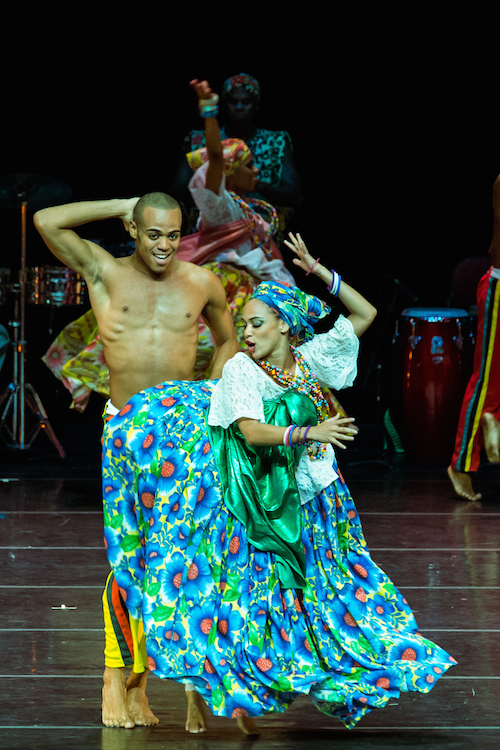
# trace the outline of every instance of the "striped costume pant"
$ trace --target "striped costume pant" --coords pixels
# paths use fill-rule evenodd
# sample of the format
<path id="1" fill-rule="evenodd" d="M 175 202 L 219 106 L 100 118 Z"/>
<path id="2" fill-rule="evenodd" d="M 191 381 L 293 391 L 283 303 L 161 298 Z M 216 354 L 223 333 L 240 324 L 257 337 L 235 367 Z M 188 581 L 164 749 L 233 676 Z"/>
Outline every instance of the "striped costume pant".
<path id="1" fill-rule="evenodd" d="M 475 472 L 479 469 L 481 450 L 484 443 L 481 425 L 481 418 L 486 413 L 491 413 L 500 422 L 500 326 L 499 321 L 500 283 L 500 269 L 491 268 L 480 280 L 477 290 L 478 322 L 473 373 L 468 383 L 462 404 L 456 436 L 454 452 L 451 463 L 453 468 L 461 472 Z"/>
<path id="2" fill-rule="evenodd" d="M 103 595 L 103 612 L 105 632 L 105 666 L 115 668 L 131 667 L 137 673 L 143 673 L 147 667 L 147 655 L 142 621 L 136 620 L 130 616 L 117 584 L 114 574 L 110 572 Z"/>

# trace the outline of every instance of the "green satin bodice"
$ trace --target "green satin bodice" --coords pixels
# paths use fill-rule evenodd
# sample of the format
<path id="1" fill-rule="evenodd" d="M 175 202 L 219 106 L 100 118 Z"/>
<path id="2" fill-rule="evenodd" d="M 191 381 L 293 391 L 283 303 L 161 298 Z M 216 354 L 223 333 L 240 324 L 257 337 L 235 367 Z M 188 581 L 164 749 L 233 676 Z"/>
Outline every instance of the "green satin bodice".
<path id="1" fill-rule="evenodd" d="M 208 432 L 220 476 L 225 503 L 230 511 L 246 528 L 248 541 L 259 550 L 273 552 L 276 557 L 281 588 L 305 588 L 305 557 L 301 536 L 301 502 L 295 478 L 295 470 L 303 450 L 302 445 L 291 448 L 284 446 L 248 446 L 236 422 L 226 429 L 207 425 Z M 306 396 L 291 390 L 272 400 L 264 401 L 265 423 L 283 426 L 294 424 L 300 426 L 317 423 L 316 410 L 311 400 Z"/>

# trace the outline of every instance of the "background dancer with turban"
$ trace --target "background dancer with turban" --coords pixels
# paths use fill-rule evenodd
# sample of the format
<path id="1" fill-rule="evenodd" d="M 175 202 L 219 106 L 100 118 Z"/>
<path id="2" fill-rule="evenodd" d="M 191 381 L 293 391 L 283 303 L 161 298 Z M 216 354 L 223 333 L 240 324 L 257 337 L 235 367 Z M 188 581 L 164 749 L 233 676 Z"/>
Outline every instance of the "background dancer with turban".
<path id="1" fill-rule="evenodd" d="M 206 81 L 199 82 L 196 78 L 191 83 L 198 96 L 200 115 L 205 119 L 205 147 L 186 154 L 187 163 L 195 173 L 188 184 L 194 201 L 200 212 L 197 228 L 205 231 L 228 225 L 225 251 L 212 253 L 210 258 L 232 263 L 244 268 L 259 280 L 271 278 L 295 284 L 293 277 L 285 267 L 282 256 L 272 239 L 277 227 L 276 211 L 272 204 L 253 198 L 246 199 L 246 195 L 251 194 L 257 182 L 259 171 L 251 151 L 243 140 L 234 138 L 222 140 L 217 117 L 219 97 L 212 90 Z M 245 221 L 245 232 L 235 239 L 228 234 L 235 221 Z M 260 212 L 266 214 L 266 222 Z"/>
<path id="2" fill-rule="evenodd" d="M 230 77 L 223 83 L 221 91 L 221 139 L 229 138 L 243 140 L 251 151 L 259 173 L 255 187 L 247 196 L 265 200 L 276 208 L 279 220 L 278 236 L 281 242 L 294 210 L 302 204 L 302 188 L 301 181 L 294 162 L 292 138 L 286 130 L 271 130 L 258 126 L 257 121 L 261 99 L 261 89 L 258 81 L 252 76 L 242 73 Z M 191 176 L 186 160 L 185 155 L 206 145 L 206 130 L 193 129 L 184 137 L 183 152 L 178 169 L 170 188 L 171 193 L 189 206 L 191 202 L 188 187 Z"/>
<path id="3" fill-rule="evenodd" d="M 287 243 L 297 255 L 294 263 L 324 280 L 332 294 L 337 295 L 351 314 L 339 317 L 330 332 L 314 335 L 313 326 L 330 311 L 318 298 L 277 282 L 261 282 L 243 312 L 248 353 L 239 353 L 227 363 L 213 393 L 207 422 L 227 510 L 244 526 L 248 544 L 246 557 L 241 555 L 239 572 L 243 583 L 239 605 L 247 614 L 238 636 L 236 653 L 243 653 L 247 674 L 239 674 L 240 707 L 251 715 L 284 710 L 298 694 L 308 694 L 318 708 L 352 728 L 370 709 L 383 706 L 402 691 L 428 692 L 442 674 L 456 661 L 418 633 L 416 621 L 408 604 L 382 570 L 371 559 L 352 498 L 338 470 L 333 446 L 342 447 L 355 433 L 350 419 L 330 417 L 319 386 L 350 387 L 356 375 L 358 339 L 374 319 L 375 309 L 333 271 L 312 258 L 299 235 Z M 224 669 L 219 669 L 216 650 L 207 655 L 213 667 L 211 679 L 212 694 L 232 658 L 222 650 Z M 233 534 L 231 521 L 224 519 L 225 533 Z M 212 710 L 224 713 L 222 706 L 210 701 Z"/>
<path id="4" fill-rule="evenodd" d="M 179 260 L 176 255 L 181 235 L 182 214 L 178 202 L 164 193 L 150 193 L 140 199 L 82 202 L 45 209 L 35 214 L 35 225 L 49 248 L 61 261 L 82 274 L 87 282 L 110 374 L 111 397 L 104 434 L 114 420 L 120 421 L 120 446 L 133 452 L 139 451 L 144 463 L 148 452 L 143 444 L 131 447 L 127 428 L 132 434 L 135 414 L 129 403 L 134 398 L 141 403 L 158 394 L 157 384 L 167 381 L 190 381 L 196 355 L 199 316 L 203 316 L 212 330 L 217 343 L 214 367 L 215 373 L 220 373 L 223 363 L 239 349 L 221 283 L 210 271 Z M 112 606 L 106 618 L 106 664 L 103 693 L 103 722 L 108 726 L 131 727 L 135 724 L 155 724 L 157 720 L 150 711 L 145 694 L 147 669 L 140 652 L 141 611 L 139 602 L 128 599 L 127 606 L 136 621 L 130 632 L 127 608 L 123 606 L 123 626 L 129 632 L 124 644 L 129 656 L 124 656 L 112 638 L 116 612 Z M 120 530 L 127 539 L 127 550 L 136 550 L 145 531 L 139 504 L 136 511 L 131 465 L 124 465 L 119 488 L 111 485 L 103 460 L 103 482 L 105 521 L 109 518 L 111 504 L 119 489 L 126 498 L 121 507 L 119 522 L 105 529 L 108 557 L 123 552 L 112 545 Z M 120 218 L 135 241 L 134 255 L 116 259 L 95 243 L 80 238 L 74 229 L 90 221 Z M 105 593 L 118 602 L 126 592 L 126 581 L 108 582 Z M 193 706 L 194 694 L 189 694 L 188 721 L 203 729 L 203 721 Z M 125 692 L 123 667 L 134 665 Z M 209 389 L 199 386 L 198 401 L 206 400 Z M 118 439 L 113 446 L 115 453 L 119 452 Z M 155 432 L 155 448 L 160 438 Z"/>
<path id="5" fill-rule="evenodd" d="M 274 206 L 260 199 L 246 197 L 254 191 L 259 173 L 253 154 L 242 139 L 221 139 L 218 117 L 218 98 L 206 81 L 195 80 L 190 83 L 198 95 L 199 111 L 205 122 L 205 147 L 187 154 L 186 159 L 193 173 L 189 185 L 191 196 L 199 211 L 196 233 L 183 238 L 179 256 L 191 262 L 202 263 L 219 276 L 224 287 L 237 332 L 241 332 L 240 321 L 242 309 L 256 285 L 263 279 L 282 280 L 295 286 L 295 280 L 285 265 L 282 255 L 273 239 L 277 226 L 277 215 Z M 206 326 L 201 325 L 195 379 L 210 376 L 209 365 L 213 348 L 213 340 Z M 240 334 L 240 344 L 244 349 L 244 340 Z"/>

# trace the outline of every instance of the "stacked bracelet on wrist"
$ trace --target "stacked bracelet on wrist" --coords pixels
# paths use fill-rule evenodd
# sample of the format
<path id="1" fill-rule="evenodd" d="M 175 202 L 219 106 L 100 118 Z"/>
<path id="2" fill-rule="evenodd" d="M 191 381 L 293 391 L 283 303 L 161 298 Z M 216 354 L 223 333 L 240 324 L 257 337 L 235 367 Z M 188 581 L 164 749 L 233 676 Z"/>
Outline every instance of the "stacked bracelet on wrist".
<path id="1" fill-rule="evenodd" d="M 304 433 L 300 441 L 300 432 L 301 428 L 296 425 L 290 425 L 285 431 L 283 439 L 283 444 L 288 447 L 293 447 L 297 445 L 305 445 L 307 434 L 312 425 L 308 425 L 305 429 Z M 293 442 L 293 433 L 295 429 L 298 429 L 298 439 L 296 443 Z"/>
<path id="2" fill-rule="evenodd" d="M 341 276 L 332 269 L 332 284 L 328 288 L 330 293 L 334 296 L 338 296 L 340 288 L 341 280 Z"/>
<path id="3" fill-rule="evenodd" d="M 200 115 L 205 118 L 217 117 L 219 109 L 218 107 L 219 97 L 217 94 L 213 94 L 213 96 L 209 99 L 199 100 L 198 106 Z"/>

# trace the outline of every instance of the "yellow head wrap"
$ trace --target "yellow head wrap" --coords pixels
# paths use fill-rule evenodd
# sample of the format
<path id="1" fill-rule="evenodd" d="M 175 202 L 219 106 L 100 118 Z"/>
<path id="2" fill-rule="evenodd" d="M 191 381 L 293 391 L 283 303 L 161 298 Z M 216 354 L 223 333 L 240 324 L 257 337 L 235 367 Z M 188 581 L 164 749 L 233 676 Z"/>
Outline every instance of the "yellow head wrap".
<path id="1" fill-rule="evenodd" d="M 222 141 L 225 170 L 226 177 L 231 175 L 239 166 L 243 164 L 251 152 L 245 142 L 239 139 L 229 139 Z M 186 155 L 187 160 L 191 168 L 195 171 L 208 161 L 208 153 L 206 148 L 202 148 L 191 152 Z"/>

